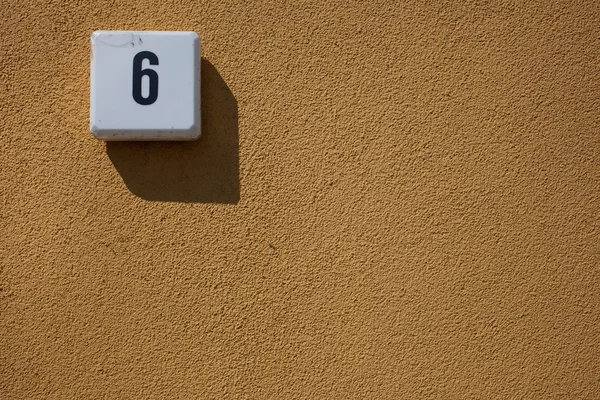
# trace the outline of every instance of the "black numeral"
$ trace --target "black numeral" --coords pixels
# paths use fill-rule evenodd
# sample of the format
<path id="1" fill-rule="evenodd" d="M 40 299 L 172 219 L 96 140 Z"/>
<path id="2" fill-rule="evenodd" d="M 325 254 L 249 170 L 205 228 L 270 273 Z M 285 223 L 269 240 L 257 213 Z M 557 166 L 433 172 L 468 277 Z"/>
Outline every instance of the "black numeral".
<path id="1" fill-rule="evenodd" d="M 157 100 L 158 94 L 158 88 L 159 78 L 157 72 L 151 69 L 141 69 L 143 60 L 145 59 L 149 60 L 149 65 L 159 65 L 158 57 L 154 53 L 147 51 L 142 51 L 135 55 L 133 62 L 133 81 L 132 92 L 133 98 L 139 105 L 151 105 Z M 142 97 L 142 79 L 144 75 L 149 77 L 149 92 L 148 97 Z"/>

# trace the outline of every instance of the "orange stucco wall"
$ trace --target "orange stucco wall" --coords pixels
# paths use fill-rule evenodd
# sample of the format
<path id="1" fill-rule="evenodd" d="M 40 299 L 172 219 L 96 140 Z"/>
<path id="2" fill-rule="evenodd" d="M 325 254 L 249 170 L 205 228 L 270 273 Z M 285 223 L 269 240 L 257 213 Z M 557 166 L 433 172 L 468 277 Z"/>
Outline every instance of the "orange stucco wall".
<path id="1" fill-rule="evenodd" d="M 600 399 L 600 7 L 597 2 L 280 1 L 3 1 L 0 9 L 1 235 L 0 252 L 0 398 L 327 399 Z M 89 133 L 89 34 L 96 29 L 194 30 L 202 37 L 202 139 L 192 143 L 103 143 Z"/>

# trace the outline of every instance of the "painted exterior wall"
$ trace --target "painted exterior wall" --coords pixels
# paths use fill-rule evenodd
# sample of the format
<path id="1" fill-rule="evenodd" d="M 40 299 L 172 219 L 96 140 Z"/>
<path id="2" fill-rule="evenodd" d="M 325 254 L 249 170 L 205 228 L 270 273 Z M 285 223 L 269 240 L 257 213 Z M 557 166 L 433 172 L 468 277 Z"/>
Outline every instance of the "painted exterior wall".
<path id="1" fill-rule="evenodd" d="M 391 1 L 265 2 L 183 1 L 4 1 L 0 11 L 1 231 L 0 256 L 0 399 L 41 398 L 387 399 L 600 398 L 600 7 L 597 2 Z M 102 143 L 89 134 L 89 34 L 96 29 L 193 30 L 202 38 L 202 97 L 203 137 L 195 143 Z"/>

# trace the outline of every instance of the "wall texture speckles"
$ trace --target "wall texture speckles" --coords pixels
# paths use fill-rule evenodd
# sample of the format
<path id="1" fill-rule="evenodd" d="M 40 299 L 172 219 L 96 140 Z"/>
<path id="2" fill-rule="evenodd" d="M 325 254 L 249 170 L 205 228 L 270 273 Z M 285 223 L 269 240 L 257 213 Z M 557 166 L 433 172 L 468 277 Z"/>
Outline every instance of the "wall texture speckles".
<path id="1" fill-rule="evenodd" d="M 34 398 L 381 399 L 600 398 L 600 6 L 595 2 L 397 2 L 301 1 L 288 5 L 272 1 L 26 1 L 5 0 L 1 6 L 0 43 L 1 201 L 0 278 L 0 398 Z M 203 138 L 194 143 L 102 143 L 89 134 L 89 34 L 96 29 L 195 30 L 202 38 Z"/>

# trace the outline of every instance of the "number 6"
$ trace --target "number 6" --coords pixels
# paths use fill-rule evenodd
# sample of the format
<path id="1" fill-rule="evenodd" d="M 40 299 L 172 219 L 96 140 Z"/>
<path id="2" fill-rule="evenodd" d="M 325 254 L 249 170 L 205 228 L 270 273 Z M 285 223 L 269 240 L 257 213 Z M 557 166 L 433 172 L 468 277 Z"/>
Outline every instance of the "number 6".
<path id="1" fill-rule="evenodd" d="M 133 62 L 133 83 L 132 92 L 133 98 L 139 105 L 151 105 L 157 100 L 158 94 L 158 82 L 159 80 L 157 72 L 151 69 L 141 69 L 143 60 L 148 59 L 150 65 L 159 65 L 158 57 L 154 53 L 147 51 L 142 51 L 135 55 Z M 142 79 L 144 75 L 149 77 L 149 92 L 148 97 L 142 97 Z"/>

